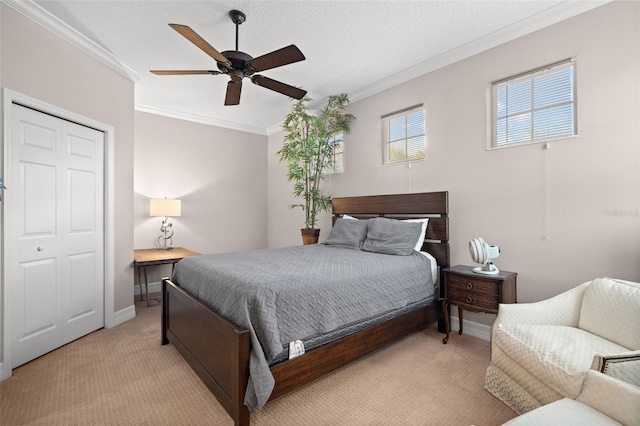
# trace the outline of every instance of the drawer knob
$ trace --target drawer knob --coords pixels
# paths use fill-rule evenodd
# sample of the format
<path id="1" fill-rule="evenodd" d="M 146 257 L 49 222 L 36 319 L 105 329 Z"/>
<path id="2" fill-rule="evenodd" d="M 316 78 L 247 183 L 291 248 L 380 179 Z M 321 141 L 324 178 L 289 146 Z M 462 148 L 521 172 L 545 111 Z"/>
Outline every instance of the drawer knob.
<path id="1" fill-rule="evenodd" d="M 467 302 L 468 304 L 472 304 L 473 302 L 473 298 L 471 296 L 467 296 Z"/>
<path id="2" fill-rule="evenodd" d="M 466 284 L 467 289 L 471 289 L 473 288 L 473 284 L 471 282 L 467 282 L 467 286 Z"/>

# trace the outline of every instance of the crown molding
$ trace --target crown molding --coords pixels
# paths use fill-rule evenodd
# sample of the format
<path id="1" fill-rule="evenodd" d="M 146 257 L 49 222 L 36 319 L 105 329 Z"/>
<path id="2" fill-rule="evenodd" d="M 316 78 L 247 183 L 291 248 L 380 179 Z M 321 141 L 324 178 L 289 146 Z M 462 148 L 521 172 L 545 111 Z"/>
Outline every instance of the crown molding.
<path id="1" fill-rule="evenodd" d="M 279 132 L 283 130 L 282 123 L 283 122 L 279 123 L 267 128 L 266 131 L 267 136 L 270 136 Z"/>
<path id="2" fill-rule="evenodd" d="M 402 72 L 380 80 L 361 90 L 355 92 L 350 95 L 351 102 L 355 102 L 434 71 L 529 34 L 614 1 L 615 0 L 595 0 L 591 1 L 566 1 L 560 4 L 521 21 L 503 28 L 492 33 L 409 68 Z"/>
<path id="3" fill-rule="evenodd" d="M 182 112 L 145 104 L 135 103 L 134 109 L 141 112 L 145 112 L 177 119 L 189 121 L 226 128 L 230 129 L 267 136 L 267 133 L 265 129 L 260 127 L 245 125 L 230 121 L 222 120 L 196 114 Z"/>
<path id="4" fill-rule="evenodd" d="M 135 83 L 140 80 L 142 76 L 134 70 L 122 63 L 111 53 L 59 19 L 35 3 L 31 0 L 0 0 L 3 3 L 40 25 L 87 54 L 115 71 Z"/>
<path id="5" fill-rule="evenodd" d="M 349 94 L 352 103 L 391 88 L 500 45 L 606 4 L 615 0 L 602 0 L 572 1 L 568 0 L 549 9 L 452 50 L 393 75 L 377 81 L 363 89 Z M 0 2 L 14 9 L 135 83 L 141 79 L 141 75 L 121 62 L 111 53 L 54 16 L 31 0 L 0 0 Z M 282 123 L 278 123 L 265 129 L 188 113 L 163 108 L 155 106 L 136 103 L 134 108 L 139 111 L 257 134 L 270 136 L 282 130 Z"/>

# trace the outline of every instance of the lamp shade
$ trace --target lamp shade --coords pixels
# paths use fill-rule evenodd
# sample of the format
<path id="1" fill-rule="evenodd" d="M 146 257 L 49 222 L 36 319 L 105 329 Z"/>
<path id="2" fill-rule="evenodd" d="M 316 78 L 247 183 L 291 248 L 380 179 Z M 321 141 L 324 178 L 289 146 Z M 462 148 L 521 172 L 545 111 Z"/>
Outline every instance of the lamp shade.
<path id="1" fill-rule="evenodd" d="M 181 200 L 177 199 L 164 199 L 150 199 L 149 215 L 153 217 L 157 216 L 172 217 L 181 217 Z"/>

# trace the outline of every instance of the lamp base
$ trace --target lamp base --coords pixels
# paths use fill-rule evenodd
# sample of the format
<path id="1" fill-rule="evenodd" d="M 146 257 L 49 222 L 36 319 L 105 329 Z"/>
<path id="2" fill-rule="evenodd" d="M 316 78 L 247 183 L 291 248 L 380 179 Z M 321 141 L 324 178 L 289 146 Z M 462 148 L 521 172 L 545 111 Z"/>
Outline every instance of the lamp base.
<path id="1" fill-rule="evenodd" d="M 163 233 L 157 239 L 158 245 L 160 249 L 168 250 L 173 248 L 173 244 L 172 240 L 173 234 L 172 224 L 168 222 L 168 217 L 164 217 L 160 230 Z"/>

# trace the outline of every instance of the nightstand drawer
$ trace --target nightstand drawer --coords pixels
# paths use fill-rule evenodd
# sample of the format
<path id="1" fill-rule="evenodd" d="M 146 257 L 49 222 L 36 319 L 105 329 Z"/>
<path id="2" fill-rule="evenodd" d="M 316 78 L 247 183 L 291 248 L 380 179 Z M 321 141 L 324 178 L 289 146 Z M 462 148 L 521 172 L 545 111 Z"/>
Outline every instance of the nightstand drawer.
<path id="1" fill-rule="evenodd" d="M 448 283 L 451 289 L 456 289 L 480 292 L 485 292 L 496 296 L 499 292 L 499 283 L 494 280 L 486 280 L 474 277 L 470 278 L 454 274 L 450 274 L 448 278 Z"/>
<path id="2" fill-rule="evenodd" d="M 455 304 L 459 303 L 470 306 L 492 310 L 498 310 L 498 298 L 494 295 L 487 292 L 474 292 L 452 286 L 449 288 L 448 299 L 450 303 Z"/>

